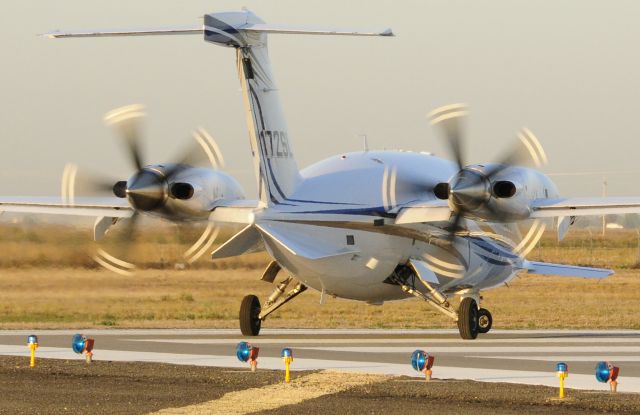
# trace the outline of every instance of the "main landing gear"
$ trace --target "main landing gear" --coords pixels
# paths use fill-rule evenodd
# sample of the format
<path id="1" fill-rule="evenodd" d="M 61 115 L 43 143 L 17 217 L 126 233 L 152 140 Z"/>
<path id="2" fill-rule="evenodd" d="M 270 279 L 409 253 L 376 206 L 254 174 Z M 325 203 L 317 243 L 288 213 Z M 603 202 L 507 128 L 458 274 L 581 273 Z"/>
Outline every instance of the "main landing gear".
<path id="1" fill-rule="evenodd" d="M 286 288 L 295 280 L 289 276 L 276 286 L 273 292 L 262 307 L 257 296 L 253 295 L 248 295 L 243 298 L 240 309 L 239 318 L 241 333 L 246 336 L 257 336 L 261 328 L 261 323 L 265 320 L 267 316 L 298 295 L 308 288 L 301 283 L 297 283 L 294 287 L 285 293 Z"/>
<path id="2" fill-rule="evenodd" d="M 449 301 L 449 297 L 431 284 L 419 277 L 418 272 L 412 272 L 406 268 L 398 268 L 387 282 L 399 285 L 401 289 L 405 292 L 423 300 L 431 306 L 456 321 L 459 331 L 461 337 L 466 340 L 472 340 L 477 338 L 478 334 L 488 333 L 492 326 L 492 318 L 491 313 L 487 310 L 478 306 L 479 296 L 477 292 L 471 292 L 467 291 L 460 293 L 462 297 L 459 308 L 455 310 Z"/>
<path id="3" fill-rule="evenodd" d="M 458 311 L 458 316 L 457 323 L 460 334 L 463 339 L 471 340 L 477 338 L 478 334 L 488 333 L 492 326 L 492 317 L 490 312 L 483 308 L 478 308 L 476 300 L 470 297 L 464 297 L 461 302 Z"/>

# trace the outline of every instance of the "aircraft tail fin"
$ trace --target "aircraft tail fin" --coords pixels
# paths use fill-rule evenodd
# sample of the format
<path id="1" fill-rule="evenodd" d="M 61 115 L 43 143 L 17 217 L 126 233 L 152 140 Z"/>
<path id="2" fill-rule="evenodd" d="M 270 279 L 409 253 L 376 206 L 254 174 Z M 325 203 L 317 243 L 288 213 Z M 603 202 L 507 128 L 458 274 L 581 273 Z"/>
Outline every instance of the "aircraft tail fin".
<path id="1" fill-rule="evenodd" d="M 250 11 L 244 10 L 236 12 L 214 13 L 204 15 L 204 25 L 168 28 L 63 32 L 57 31 L 44 35 L 53 38 L 132 36 L 204 34 L 204 41 L 236 49 L 237 67 L 241 85 L 260 200 L 265 205 L 296 203 L 289 199 L 302 179 L 295 160 L 291 137 L 288 130 L 271 67 L 267 49 L 267 34 L 306 34 L 329 35 L 370 36 L 393 36 L 391 29 L 373 29 L 361 30 L 346 28 L 323 28 L 288 25 L 277 25 L 267 24 Z"/>
<path id="2" fill-rule="evenodd" d="M 296 203 L 291 198 L 301 180 L 293 149 L 292 138 L 288 129 L 268 55 L 267 44 L 267 34 L 287 34 L 351 35 L 360 36 L 393 36 L 391 29 L 373 30 L 361 30 L 345 28 L 318 28 L 288 25 L 268 25 L 248 10 L 237 12 L 206 14 L 204 27 L 205 40 L 220 45 L 236 48 L 238 73 L 243 93 L 243 97 L 260 200 L 267 205 Z"/>

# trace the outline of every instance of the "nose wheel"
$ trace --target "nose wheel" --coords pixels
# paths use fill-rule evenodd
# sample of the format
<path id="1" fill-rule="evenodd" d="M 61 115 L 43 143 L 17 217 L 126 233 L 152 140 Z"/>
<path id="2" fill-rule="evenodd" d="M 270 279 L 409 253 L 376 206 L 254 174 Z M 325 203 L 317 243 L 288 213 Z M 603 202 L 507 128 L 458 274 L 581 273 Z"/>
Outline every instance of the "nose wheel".
<path id="1" fill-rule="evenodd" d="M 246 336 L 257 336 L 260 331 L 262 321 L 259 316 L 261 311 L 261 306 L 258 297 L 254 295 L 248 295 L 243 298 L 240 309 L 239 318 L 241 333 Z"/>
<path id="2" fill-rule="evenodd" d="M 265 302 L 264 306 L 261 305 L 257 296 L 253 295 L 248 295 L 243 298 L 240 309 L 239 318 L 241 333 L 246 336 L 258 336 L 261 328 L 261 324 L 270 314 L 306 290 L 308 288 L 303 284 L 294 282 L 293 277 L 287 277 L 275 288 L 273 293 Z M 285 289 L 291 284 L 296 284 L 293 288 L 288 291 Z"/>

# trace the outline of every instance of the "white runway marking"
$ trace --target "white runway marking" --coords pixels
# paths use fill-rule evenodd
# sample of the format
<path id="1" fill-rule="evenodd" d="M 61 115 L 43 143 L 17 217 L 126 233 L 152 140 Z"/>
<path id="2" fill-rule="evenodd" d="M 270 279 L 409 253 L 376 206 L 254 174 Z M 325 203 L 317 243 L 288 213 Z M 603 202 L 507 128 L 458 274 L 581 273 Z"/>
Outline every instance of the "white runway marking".
<path id="1" fill-rule="evenodd" d="M 454 353 L 458 354 L 489 353 L 526 353 L 595 353 L 599 352 L 604 353 L 636 353 L 640 352 L 640 346 L 592 346 L 576 347 L 572 346 L 534 347 L 511 347 L 507 346 L 503 347 L 496 347 L 472 346 L 467 347 L 457 346 L 428 347 L 429 341 L 416 342 L 416 345 L 431 353 Z M 376 353 L 394 353 L 411 354 L 417 347 L 406 347 L 402 346 L 396 347 L 364 347 L 299 347 L 299 349 L 341 352 Z"/>
<path id="2" fill-rule="evenodd" d="M 33 333 L 55 335 L 72 335 L 80 332 L 89 335 L 109 335 L 113 336 L 130 335 L 144 335 L 148 336 L 157 335 L 177 335 L 181 336 L 190 335 L 232 335 L 241 336 L 239 329 L 72 329 L 65 329 L 61 330 L 0 330 L 0 336 L 28 335 Z M 274 335 L 409 335 L 457 335 L 459 330 L 453 329 L 262 329 L 260 333 L 267 336 Z M 556 336 L 579 335 L 583 337 L 596 336 L 600 337 L 611 336 L 635 336 L 640 341 L 640 330 L 623 329 L 609 330 L 508 330 L 492 329 L 490 333 L 500 335 L 524 335 L 529 336 L 533 335 Z M 478 339 L 474 341 L 481 341 L 484 339 Z"/>
<path id="3" fill-rule="evenodd" d="M 595 362 L 604 361 L 609 361 L 617 363 L 626 362 L 640 362 L 640 356 L 628 355 L 614 355 L 604 354 L 602 355 L 557 355 L 537 356 L 533 355 L 519 356 L 502 356 L 480 355 L 468 355 L 465 357 L 484 359 L 506 359 L 515 360 L 538 361 L 558 362 L 562 361 L 569 362 L 593 362 L 595 367 Z"/>
<path id="4" fill-rule="evenodd" d="M 438 366 L 436 361 L 433 371 L 433 377 L 437 379 L 468 379 L 486 382 L 503 382 L 552 386 L 557 388 L 558 382 L 553 371 L 545 372 L 476 368 L 467 368 Z M 201 355 L 102 350 L 97 350 L 93 360 L 153 362 L 188 365 L 211 366 L 249 369 L 247 365 L 242 364 L 233 356 Z M 399 364 L 375 362 L 355 362 L 317 359 L 304 359 L 296 358 L 292 366 L 292 370 L 320 370 L 325 369 L 351 372 L 420 377 L 424 376 L 414 371 L 409 364 Z M 594 375 L 570 374 L 565 387 L 572 388 L 608 391 L 608 385 L 595 382 Z M 49 358 L 83 360 L 83 357 L 72 352 L 70 348 L 40 347 L 37 352 L 38 357 Z M 623 377 L 617 389 L 621 392 L 627 391 L 634 392 L 640 391 L 640 377 Z M 12 346 L 0 345 L 0 355 L 23 356 L 28 361 L 29 352 L 25 346 Z M 283 364 L 280 358 L 259 357 L 259 368 L 283 370 Z"/>
<path id="5" fill-rule="evenodd" d="M 261 348 L 259 368 L 284 369 L 279 354 L 281 347 L 289 346 L 299 351 L 292 370 L 336 370 L 422 377 L 410 367 L 410 354 L 416 349 L 423 349 L 435 356 L 434 377 L 444 379 L 470 379 L 479 381 L 504 382 L 557 386 L 553 362 L 568 361 L 571 367 L 567 387 L 573 388 L 607 390 L 608 385 L 597 383 L 592 369 L 597 361 L 608 360 L 621 365 L 620 391 L 640 392 L 640 330 L 582 331 L 571 330 L 549 331 L 496 331 L 475 341 L 461 341 L 454 330 L 266 330 L 262 336 L 244 339 L 237 330 L 162 330 L 126 330 L 36 330 L 0 331 L 0 354 L 22 356 L 28 361 L 27 334 L 37 334 L 41 340 L 37 357 L 83 360 L 81 356 L 74 354 L 70 348 L 71 335 L 80 332 L 96 338 L 95 360 L 155 362 L 249 369 L 247 365 L 240 364 L 235 357 L 235 346 L 242 338 Z"/>

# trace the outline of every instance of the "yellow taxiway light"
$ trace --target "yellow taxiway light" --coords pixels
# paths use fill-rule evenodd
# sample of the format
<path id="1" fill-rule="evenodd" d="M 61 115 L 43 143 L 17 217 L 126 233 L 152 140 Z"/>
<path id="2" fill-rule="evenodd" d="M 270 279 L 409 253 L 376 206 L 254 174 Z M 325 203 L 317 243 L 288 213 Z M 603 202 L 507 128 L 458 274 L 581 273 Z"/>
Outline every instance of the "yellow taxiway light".
<path id="1" fill-rule="evenodd" d="M 38 339 L 36 335 L 29 335 L 27 341 L 28 339 L 28 346 L 30 350 L 30 366 L 31 368 L 35 367 L 35 352 L 38 347 Z"/>
<path id="2" fill-rule="evenodd" d="M 281 352 L 281 356 L 285 364 L 285 383 L 289 384 L 291 379 L 290 378 L 290 365 L 293 361 L 293 354 L 291 349 L 289 348 L 283 348 Z"/>
<path id="3" fill-rule="evenodd" d="M 565 380 L 568 376 L 568 366 L 565 362 L 561 362 L 556 364 L 556 374 L 560 381 L 559 394 L 559 398 L 561 399 L 565 398 L 564 383 Z"/>

